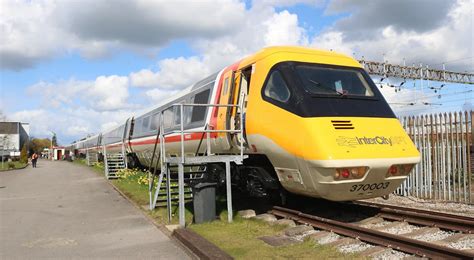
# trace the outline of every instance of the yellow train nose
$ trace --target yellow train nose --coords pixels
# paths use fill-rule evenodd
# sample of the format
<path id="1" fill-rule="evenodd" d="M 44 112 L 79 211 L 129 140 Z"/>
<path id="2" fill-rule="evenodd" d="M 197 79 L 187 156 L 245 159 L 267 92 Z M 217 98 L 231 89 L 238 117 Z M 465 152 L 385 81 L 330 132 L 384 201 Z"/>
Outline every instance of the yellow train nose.
<path id="1" fill-rule="evenodd" d="M 363 199 L 383 196 L 392 193 L 406 178 L 414 164 L 419 161 L 419 157 L 413 157 L 409 158 L 372 159 L 344 160 L 305 160 L 306 167 L 302 168 L 301 175 L 308 176 L 311 181 L 304 184 L 308 193 L 313 193 L 315 197 L 320 197 L 331 200 L 341 201 Z"/>

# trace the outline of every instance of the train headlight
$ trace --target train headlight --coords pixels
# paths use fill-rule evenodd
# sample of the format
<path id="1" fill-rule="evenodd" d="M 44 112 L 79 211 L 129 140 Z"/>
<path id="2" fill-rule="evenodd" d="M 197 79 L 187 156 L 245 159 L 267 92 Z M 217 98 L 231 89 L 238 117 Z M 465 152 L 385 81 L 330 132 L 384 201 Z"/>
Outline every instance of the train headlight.
<path id="1" fill-rule="evenodd" d="M 405 176 L 409 174 L 413 168 L 414 166 L 414 164 L 404 164 L 402 165 L 393 165 L 388 169 L 387 173 L 387 177 L 398 176 Z"/>
<path id="2" fill-rule="evenodd" d="M 363 178 L 368 169 L 368 167 L 349 167 L 347 168 L 338 168 L 334 174 L 334 179 L 337 180 L 341 180 L 358 179 Z"/>

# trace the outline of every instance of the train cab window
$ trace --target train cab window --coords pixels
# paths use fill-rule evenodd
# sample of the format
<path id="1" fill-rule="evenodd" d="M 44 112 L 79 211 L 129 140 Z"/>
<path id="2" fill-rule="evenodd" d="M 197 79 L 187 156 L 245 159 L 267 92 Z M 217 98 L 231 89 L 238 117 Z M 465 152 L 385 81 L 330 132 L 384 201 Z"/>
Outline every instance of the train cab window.
<path id="1" fill-rule="evenodd" d="M 196 106 L 192 108 L 191 123 L 196 122 L 202 121 L 205 119 L 205 115 L 208 108 L 203 106 Z M 196 104 L 208 104 L 210 92 L 210 89 L 207 89 L 195 95 L 193 103 Z"/>
<path id="2" fill-rule="evenodd" d="M 305 90 L 312 94 L 321 95 L 342 95 L 346 96 L 349 95 L 371 97 L 375 95 L 360 71 L 354 69 L 340 68 L 328 68 L 312 65 L 299 65 L 295 66 L 295 70 L 303 83 L 303 86 Z"/>
<path id="3" fill-rule="evenodd" d="M 286 83 L 281 74 L 278 70 L 274 70 L 271 74 L 268 80 L 264 89 L 264 94 L 268 97 L 275 100 L 285 103 L 290 99 L 290 91 Z"/>

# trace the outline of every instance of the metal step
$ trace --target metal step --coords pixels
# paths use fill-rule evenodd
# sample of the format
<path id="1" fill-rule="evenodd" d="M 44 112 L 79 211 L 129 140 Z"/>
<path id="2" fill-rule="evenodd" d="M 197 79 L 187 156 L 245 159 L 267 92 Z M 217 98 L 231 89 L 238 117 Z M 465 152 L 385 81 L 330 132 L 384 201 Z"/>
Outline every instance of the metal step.
<path id="1" fill-rule="evenodd" d="M 156 202 L 158 203 L 167 202 L 167 199 L 165 198 L 163 199 L 157 199 Z M 171 198 L 171 200 L 172 202 L 177 201 L 179 201 L 179 198 Z M 192 197 L 191 197 L 186 198 L 185 196 L 185 201 L 192 201 Z"/>
<path id="2" fill-rule="evenodd" d="M 179 195 L 179 192 L 177 191 L 176 191 L 169 193 L 173 196 L 174 195 Z M 187 195 L 191 194 L 192 196 L 192 191 L 188 190 L 189 191 L 184 191 L 184 194 Z M 168 194 L 164 193 L 160 195 L 159 198 L 162 198 L 163 196 L 166 197 L 167 195 Z"/>

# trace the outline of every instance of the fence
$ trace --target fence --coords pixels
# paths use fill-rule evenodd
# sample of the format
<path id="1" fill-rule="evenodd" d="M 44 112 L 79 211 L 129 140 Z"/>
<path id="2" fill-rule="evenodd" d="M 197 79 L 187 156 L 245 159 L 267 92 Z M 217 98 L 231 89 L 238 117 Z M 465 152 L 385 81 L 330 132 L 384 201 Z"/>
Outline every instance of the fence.
<path id="1" fill-rule="evenodd" d="M 395 193 L 401 195 L 405 196 L 409 195 L 422 198 L 469 203 L 474 202 L 472 182 L 473 174 L 472 166 L 473 160 L 473 111 L 468 112 L 459 112 L 403 117 L 400 120 L 406 131 L 412 139 L 421 154 L 421 162 L 414 168 L 409 177 Z"/>

